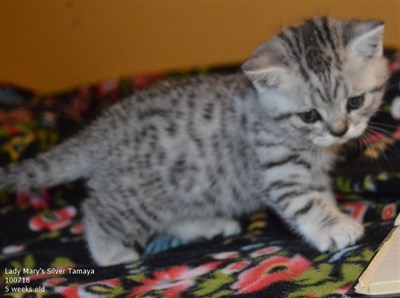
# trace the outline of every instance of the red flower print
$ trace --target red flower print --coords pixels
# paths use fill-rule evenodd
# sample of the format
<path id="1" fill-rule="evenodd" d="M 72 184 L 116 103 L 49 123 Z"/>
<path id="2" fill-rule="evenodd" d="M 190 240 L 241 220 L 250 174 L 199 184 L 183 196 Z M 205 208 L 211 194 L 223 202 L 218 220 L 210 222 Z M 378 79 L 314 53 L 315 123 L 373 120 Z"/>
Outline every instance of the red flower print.
<path id="1" fill-rule="evenodd" d="M 42 285 L 46 287 L 50 287 L 53 288 L 60 285 L 65 283 L 66 281 L 67 283 L 67 279 L 62 277 L 52 277 L 54 278 L 49 278 L 43 281 Z"/>
<path id="2" fill-rule="evenodd" d="M 347 212 L 352 218 L 361 223 L 363 222 L 363 219 L 366 212 L 368 208 L 368 203 L 364 202 L 349 202 L 342 204 L 341 209 Z"/>
<path id="3" fill-rule="evenodd" d="M 72 284 L 67 286 L 62 286 L 54 287 L 54 292 L 61 294 L 63 297 L 67 297 L 76 298 L 80 297 L 78 291 L 80 287 L 80 285 L 76 284 Z"/>
<path id="4" fill-rule="evenodd" d="M 396 129 L 393 133 L 393 137 L 397 139 L 399 139 L 400 137 L 400 126 L 396 128 Z"/>
<path id="5" fill-rule="evenodd" d="M 66 290 L 72 286 L 68 285 L 68 281 L 66 278 L 62 277 L 51 277 L 47 279 L 46 279 L 42 282 L 42 286 L 44 286 L 46 290 L 46 291 L 53 292 L 61 294 L 66 292 Z M 77 285 L 73 284 L 74 289 L 72 293 L 70 290 L 69 294 L 73 294 L 75 295 L 64 296 L 67 297 L 77 297 Z"/>
<path id="6" fill-rule="evenodd" d="M 80 97 L 74 97 L 72 103 L 70 107 L 77 115 L 81 115 L 85 113 L 89 109 L 89 105 L 87 100 Z"/>
<path id="7" fill-rule="evenodd" d="M 82 224 L 76 224 L 72 226 L 71 225 L 70 230 L 71 234 L 78 235 L 82 234 L 84 230 Z"/>
<path id="8" fill-rule="evenodd" d="M 157 73 L 149 74 L 143 74 L 135 76 L 132 81 L 132 85 L 133 89 L 140 89 L 145 87 L 156 81 L 161 79 L 163 77 L 163 73 L 161 72 Z"/>
<path id="9" fill-rule="evenodd" d="M 353 287 L 353 284 L 351 283 L 349 284 L 348 284 L 340 288 L 335 291 L 335 294 L 339 294 L 344 295 Z"/>
<path id="10" fill-rule="evenodd" d="M 383 209 L 381 214 L 382 220 L 388 220 L 393 219 L 396 215 L 396 205 L 393 203 L 386 205 Z"/>
<path id="11" fill-rule="evenodd" d="M 10 123 L 14 123 L 20 121 L 28 121 L 32 120 L 32 113 L 28 110 L 24 108 L 19 108 L 11 111 L 7 111 L 7 112 L 0 111 L 0 124 L 4 124 L 8 122 Z"/>
<path id="12" fill-rule="evenodd" d="M 49 230 L 56 230 L 61 229 L 67 226 L 71 223 L 72 218 L 74 218 L 76 214 L 76 210 L 74 206 L 71 206 L 56 210 L 46 210 L 34 216 L 30 219 L 29 224 L 30 229 L 34 231 Z"/>
<path id="13" fill-rule="evenodd" d="M 372 143 L 374 143 L 382 141 L 386 139 L 387 137 L 387 136 L 381 133 L 377 132 L 372 132 L 365 136 L 361 141 L 366 147 Z"/>
<path id="14" fill-rule="evenodd" d="M 250 261 L 245 261 L 245 260 L 243 261 L 235 262 L 228 265 L 222 269 L 222 271 L 228 274 L 230 274 L 241 271 L 245 268 L 250 264 Z"/>
<path id="15" fill-rule="evenodd" d="M 22 207 L 28 204 L 35 210 L 43 209 L 48 207 L 48 202 L 50 201 L 50 197 L 49 193 L 47 189 L 43 189 L 41 190 L 36 192 L 28 191 L 22 191 L 17 193 L 16 203 L 18 207 Z"/>
<path id="16" fill-rule="evenodd" d="M 10 111 L 4 111 L 0 110 L 0 125 L 9 136 L 15 136 L 20 134 L 24 134 L 24 136 L 27 132 L 26 129 L 22 128 L 19 124 L 22 122 L 31 122 L 33 118 L 31 112 L 25 108 L 17 108 L 19 109 L 14 109 Z"/>
<path id="17" fill-rule="evenodd" d="M 117 80 L 107 80 L 109 81 L 104 81 L 104 82 L 98 85 L 97 92 L 96 91 L 97 98 L 103 99 L 106 97 L 108 97 L 112 99 L 113 100 L 117 98 L 119 90 L 118 89 L 119 81 Z"/>
<path id="18" fill-rule="evenodd" d="M 400 70 L 400 62 L 396 62 L 392 64 L 391 63 L 390 69 L 392 73 L 396 72 L 396 71 Z"/>
<path id="19" fill-rule="evenodd" d="M 239 257 L 239 256 L 238 252 L 232 251 L 229 251 L 225 252 L 221 252 L 213 255 L 213 258 L 216 259 L 220 260 L 229 259 L 234 259 Z"/>
<path id="20" fill-rule="evenodd" d="M 301 256 L 297 255 L 291 258 L 280 256 L 273 256 L 263 261 L 254 267 L 242 272 L 239 276 L 239 280 L 231 286 L 233 289 L 238 290 L 239 294 L 253 293 L 267 287 L 276 282 L 289 280 L 295 278 L 306 270 L 312 265 L 310 261 Z M 279 268 L 279 271 L 273 271 Z"/>
<path id="21" fill-rule="evenodd" d="M 80 297 L 108 297 L 115 289 L 121 285 L 120 281 L 116 278 L 90 283 L 76 284 L 74 283 L 70 284 L 65 280 L 60 278 L 56 279 L 52 279 L 50 283 L 47 281 L 42 284 L 49 288 L 53 291 L 65 297 L 77 298 Z"/>
<path id="22" fill-rule="evenodd" d="M 250 254 L 250 257 L 254 258 L 262 256 L 267 255 L 273 254 L 279 251 L 281 248 L 277 246 L 270 246 L 272 247 L 268 247 L 260 249 L 255 251 Z"/>
<path id="23" fill-rule="evenodd" d="M 151 291 L 160 291 L 164 297 L 169 298 L 177 297 L 181 293 L 193 285 L 196 277 L 206 274 L 218 267 L 222 263 L 219 261 L 214 261 L 216 262 L 207 263 L 192 269 L 186 265 L 170 267 L 169 269 L 162 271 L 156 272 L 153 274 L 154 278 L 146 278 L 141 281 L 143 285 L 134 288 L 128 297 L 136 297 Z"/>

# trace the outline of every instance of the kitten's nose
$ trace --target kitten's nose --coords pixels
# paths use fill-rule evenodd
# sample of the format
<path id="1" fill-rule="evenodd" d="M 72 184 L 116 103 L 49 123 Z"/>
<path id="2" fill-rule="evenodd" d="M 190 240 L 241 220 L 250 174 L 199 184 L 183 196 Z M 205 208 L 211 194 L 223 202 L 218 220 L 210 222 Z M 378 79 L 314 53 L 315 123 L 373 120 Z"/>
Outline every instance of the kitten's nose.
<path id="1" fill-rule="evenodd" d="M 338 120 L 334 122 L 333 122 L 328 128 L 331 134 L 336 137 L 342 137 L 346 133 L 348 129 L 348 125 L 347 121 L 343 120 Z"/>

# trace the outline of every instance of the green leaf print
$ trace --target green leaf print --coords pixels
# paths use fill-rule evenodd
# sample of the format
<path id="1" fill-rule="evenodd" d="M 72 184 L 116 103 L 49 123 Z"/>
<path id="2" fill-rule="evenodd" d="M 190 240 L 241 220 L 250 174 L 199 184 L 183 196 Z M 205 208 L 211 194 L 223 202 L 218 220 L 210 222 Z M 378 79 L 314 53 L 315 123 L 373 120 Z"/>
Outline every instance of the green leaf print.
<path id="1" fill-rule="evenodd" d="M 357 255 L 353 255 L 348 257 L 340 263 L 325 263 L 327 260 L 320 260 L 324 262 L 305 272 L 293 281 L 295 283 L 302 286 L 296 293 L 291 293 L 287 298 L 298 298 L 308 296 L 328 297 L 333 293 L 349 284 L 353 284 L 365 268 L 372 257 L 374 253 L 371 250 L 367 249 Z M 339 271 L 341 277 L 337 278 L 334 274 L 335 271 Z M 340 265 L 340 269 L 336 267 Z"/>
<path id="2" fill-rule="evenodd" d="M 198 285 L 199 289 L 193 293 L 197 296 L 205 296 L 209 297 L 211 293 L 212 293 L 219 289 L 224 285 L 233 282 L 234 278 L 220 270 L 218 270 L 214 272 L 214 278 L 208 279 Z"/>

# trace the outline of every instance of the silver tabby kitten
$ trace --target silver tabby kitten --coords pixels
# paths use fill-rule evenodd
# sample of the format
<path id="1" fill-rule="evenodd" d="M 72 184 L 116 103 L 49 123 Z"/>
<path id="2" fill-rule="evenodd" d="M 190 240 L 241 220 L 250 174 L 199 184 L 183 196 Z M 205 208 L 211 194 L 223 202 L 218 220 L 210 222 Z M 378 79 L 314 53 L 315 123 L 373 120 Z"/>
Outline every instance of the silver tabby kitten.
<path id="1" fill-rule="evenodd" d="M 109 109 L 104 115 L 75 137 L 36 158 L 0 169 L 0 188 L 24 189 L 46 185 L 50 186 L 83 177 L 87 179 L 89 196 L 82 205 L 86 236 L 91 254 L 97 263 L 104 266 L 135 260 L 139 255 L 133 248 L 136 244 L 144 245 L 153 234 L 170 233 L 187 240 L 240 233 L 240 227 L 234 218 L 266 206 L 272 207 L 288 225 L 321 251 L 336 251 L 354 243 L 363 235 L 363 226 L 337 210 L 328 175 L 338 146 L 363 134 L 369 120 L 379 107 L 388 75 L 387 62 L 382 56 L 383 24 L 373 21 L 342 21 L 331 18 L 317 18 L 287 29 L 260 46 L 243 66 L 243 74 L 199 76 L 177 81 L 161 82 L 126 99 Z"/>

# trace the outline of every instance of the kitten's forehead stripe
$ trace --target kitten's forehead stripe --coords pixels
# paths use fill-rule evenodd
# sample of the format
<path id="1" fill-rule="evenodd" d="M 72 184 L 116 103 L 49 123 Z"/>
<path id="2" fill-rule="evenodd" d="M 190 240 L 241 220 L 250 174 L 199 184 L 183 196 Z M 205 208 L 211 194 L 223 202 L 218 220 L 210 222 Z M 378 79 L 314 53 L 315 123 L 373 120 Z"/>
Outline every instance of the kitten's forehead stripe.
<path id="1" fill-rule="evenodd" d="M 349 91 L 350 93 L 349 87 L 346 82 L 343 81 L 343 84 L 345 97 L 348 97 L 349 95 Z"/>
<path id="2" fill-rule="evenodd" d="M 334 100 L 334 99 L 331 95 L 330 88 L 328 88 L 332 85 L 330 81 L 324 85 L 323 84 L 324 93 L 325 91 L 325 96 L 324 101 L 328 102 Z"/>
<path id="3" fill-rule="evenodd" d="M 336 62 L 335 66 L 340 70 L 341 70 L 341 63 L 342 63 L 341 59 L 338 54 L 337 49 L 339 44 L 338 41 L 336 28 L 333 26 L 329 27 L 328 20 L 325 16 L 322 20 L 323 27 L 327 35 L 327 39 L 329 44 L 330 44 L 332 51 L 332 52 L 335 57 L 334 61 Z"/>
<path id="4" fill-rule="evenodd" d="M 297 64 L 299 72 L 306 82 L 310 85 L 310 89 L 315 91 L 323 102 L 328 102 L 337 99 L 340 85 L 338 77 L 332 74 L 333 70 L 341 71 L 341 61 L 338 51 L 341 47 L 341 41 L 338 36 L 339 32 L 335 25 L 330 22 L 328 18 L 325 17 L 319 20 L 308 20 L 302 27 L 290 27 L 278 35 L 287 51 L 288 55 L 292 58 L 294 63 Z M 311 79 L 310 73 L 315 73 L 315 79 Z M 314 98 L 312 98 L 313 103 L 316 103 Z"/>
<path id="5" fill-rule="evenodd" d="M 325 45 L 326 43 L 326 41 L 324 37 L 317 24 L 312 20 L 310 21 L 308 21 L 308 23 L 310 26 L 310 32 L 309 32 L 312 37 L 312 41 L 315 39 L 313 38 L 318 38 L 322 45 Z M 305 26 L 305 30 L 307 27 L 308 26 Z"/>
<path id="6" fill-rule="evenodd" d="M 338 93 L 340 85 L 340 78 L 339 76 L 335 76 L 333 91 L 333 97 L 334 99 L 338 98 Z"/>
<path id="7" fill-rule="evenodd" d="M 293 44 L 291 39 L 287 35 L 285 32 L 281 32 L 278 36 L 280 39 L 284 41 L 284 47 L 286 48 L 286 52 L 296 61 L 301 61 L 301 57 L 299 53 L 300 49 L 302 48 L 297 47 Z M 310 78 L 306 70 L 302 64 L 303 63 L 299 63 L 299 67 L 300 73 L 306 82 L 310 79 Z"/>
<path id="8" fill-rule="evenodd" d="M 298 49 L 292 42 L 291 38 L 285 33 L 287 32 L 282 32 L 277 36 L 280 38 L 284 41 L 284 45 L 287 51 L 286 52 L 293 58 L 297 60 L 300 60 L 301 58 L 300 53 L 299 55 Z"/>
<path id="9" fill-rule="evenodd" d="M 316 89 L 311 86 L 313 85 L 310 85 L 310 88 L 312 92 L 310 93 L 310 97 L 312 105 L 315 106 L 317 105 L 317 101 L 314 89 Z"/>
<path id="10" fill-rule="evenodd" d="M 297 48 L 298 50 L 302 50 L 303 46 L 302 48 L 302 43 L 300 38 L 298 34 L 297 33 L 297 28 L 293 27 L 291 27 L 290 26 L 289 31 L 291 34 L 291 36 L 293 36 L 296 43 Z"/>
<path id="11" fill-rule="evenodd" d="M 329 100 L 329 96 L 328 98 L 327 94 L 323 94 L 322 90 L 321 92 L 320 86 L 319 86 L 315 88 L 315 91 L 318 93 L 319 97 L 323 100 L 321 101 L 328 102 Z M 326 92 L 326 88 L 324 91 Z"/>

